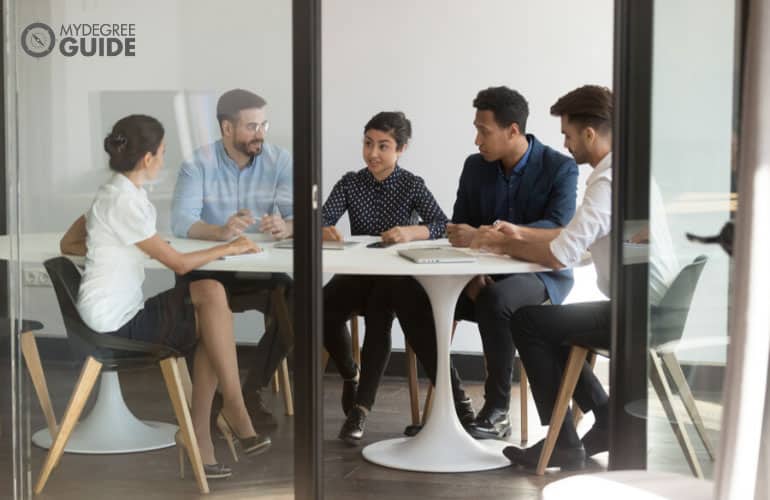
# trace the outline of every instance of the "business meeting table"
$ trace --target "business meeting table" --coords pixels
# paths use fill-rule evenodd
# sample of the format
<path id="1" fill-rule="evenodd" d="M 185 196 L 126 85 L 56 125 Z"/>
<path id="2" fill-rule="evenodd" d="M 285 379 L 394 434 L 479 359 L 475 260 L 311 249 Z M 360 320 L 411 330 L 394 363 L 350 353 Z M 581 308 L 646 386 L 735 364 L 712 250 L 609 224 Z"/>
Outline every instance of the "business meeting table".
<path id="1" fill-rule="evenodd" d="M 399 256 L 397 250 L 415 247 L 445 247 L 450 244 L 445 240 L 423 241 L 397 245 L 383 249 L 367 248 L 366 243 L 376 241 L 377 237 L 355 237 L 356 244 L 341 250 L 323 250 L 323 269 L 325 273 L 360 275 L 409 275 L 418 280 L 426 291 L 431 303 L 435 320 L 438 350 L 436 385 L 432 412 L 421 432 L 415 436 L 384 440 L 365 447 L 362 452 L 365 459 L 376 464 L 398 469 L 431 472 L 462 472 L 486 470 L 505 467 L 511 463 L 500 452 L 509 443 L 501 440 L 476 440 L 466 433 L 456 416 L 450 384 L 449 369 L 451 333 L 455 304 L 463 289 L 473 276 L 480 275 L 528 273 L 546 270 L 541 266 L 501 256 L 464 250 L 476 258 L 476 262 L 416 264 Z M 293 251 L 276 248 L 260 234 L 252 237 L 265 249 L 262 254 L 241 256 L 211 262 L 200 269 L 236 272 L 293 272 Z M 18 247 L 19 260 L 26 265 L 39 265 L 47 259 L 59 255 L 58 244 L 61 233 L 22 234 Z M 212 242 L 168 237 L 170 244 L 182 252 L 197 250 L 211 246 Z M 8 259 L 11 253 L 16 254 L 17 242 L 6 235 L 0 238 L 0 259 Z M 158 262 L 148 259 L 146 267 L 152 269 L 165 268 Z"/>

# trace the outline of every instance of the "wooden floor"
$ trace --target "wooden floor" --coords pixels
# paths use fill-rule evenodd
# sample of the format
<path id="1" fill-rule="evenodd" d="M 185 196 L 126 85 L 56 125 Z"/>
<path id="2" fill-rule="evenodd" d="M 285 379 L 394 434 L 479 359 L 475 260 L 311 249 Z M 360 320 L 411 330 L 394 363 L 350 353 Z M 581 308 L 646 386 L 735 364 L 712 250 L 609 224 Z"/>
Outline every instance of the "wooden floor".
<path id="1" fill-rule="evenodd" d="M 367 463 L 361 456 L 359 448 L 349 447 L 335 438 L 343 421 L 339 403 L 341 383 L 337 375 L 326 376 L 324 461 L 326 498 L 335 500 L 424 499 L 537 499 L 543 486 L 566 475 L 549 471 L 543 478 L 511 468 L 479 473 L 449 474 L 412 473 L 393 470 Z M 41 499 L 76 499 L 107 498 L 111 500 L 136 499 L 180 499 L 198 496 L 194 480 L 190 478 L 179 480 L 176 449 L 166 449 L 142 454 L 101 456 L 65 454 L 49 480 Z M 210 482 L 211 493 L 207 498 L 226 499 L 256 498 L 293 499 L 293 419 L 284 416 L 281 398 L 265 391 L 265 399 L 279 417 L 280 427 L 272 436 L 274 444 L 268 453 L 233 464 L 234 476 L 230 479 Z M 141 418 L 172 421 L 174 416 L 158 369 L 121 373 L 124 396 L 130 408 Z M 408 392 L 402 379 L 387 379 L 381 388 L 376 406 L 368 421 L 364 444 L 399 436 L 408 420 Z M 688 469 L 668 424 L 661 421 L 650 424 L 650 468 L 688 474 Z M 57 415 L 60 419 L 78 372 L 72 366 L 47 364 L 46 371 Z M 530 444 L 545 436 L 545 429 L 538 425 L 535 409 L 530 397 Z M 30 427 L 34 430 L 45 426 L 36 401 L 33 396 L 29 401 Z M 30 450 L 31 478 L 36 479 L 44 457 L 44 451 L 32 446 Z M 511 416 L 514 422 L 513 443 L 518 442 L 518 386 L 514 385 L 511 404 Z M 481 384 L 474 383 L 467 386 L 477 410 L 483 402 Z M 590 461 L 589 470 L 600 471 L 606 466 L 606 453 Z M 231 463 L 223 441 L 216 440 L 218 460 Z M 701 447 L 696 444 L 705 470 L 710 476 L 711 468 Z M 590 414 L 581 425 L 581 433 L 591 426 Z M 0 457 L 0 464 L 6 465 L 10 457 Z"/>

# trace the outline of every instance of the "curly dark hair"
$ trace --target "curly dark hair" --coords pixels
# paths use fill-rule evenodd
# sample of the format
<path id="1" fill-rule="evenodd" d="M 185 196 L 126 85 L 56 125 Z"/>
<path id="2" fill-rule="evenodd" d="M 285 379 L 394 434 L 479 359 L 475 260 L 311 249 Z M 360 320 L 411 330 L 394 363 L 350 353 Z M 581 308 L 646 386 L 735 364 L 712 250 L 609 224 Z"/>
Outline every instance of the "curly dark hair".
<path id="1" fill-rule="evenodd" d="M 505 86 L 490 87 L 479 92 L 473 102 L 473 106 L 480 111 L 484 111 L 488 110 L 493 112 L 495 121 L 500 127 L 509 127 L 511 124 L 516 123 L 521 134 L 526 133 L 526 123 L 528 118 L 529 110 L 527 101 L 520 93 Z"/>

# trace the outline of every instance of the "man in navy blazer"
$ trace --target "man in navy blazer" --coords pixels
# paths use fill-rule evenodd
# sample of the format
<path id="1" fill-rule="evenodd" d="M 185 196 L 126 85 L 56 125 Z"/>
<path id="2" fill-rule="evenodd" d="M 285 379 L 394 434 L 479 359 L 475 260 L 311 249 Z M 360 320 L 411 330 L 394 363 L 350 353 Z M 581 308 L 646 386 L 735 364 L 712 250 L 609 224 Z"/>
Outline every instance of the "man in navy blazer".
<path id="1" fill-rule="evenodd" d="M 506 87 L 492 87 L 479 92 L 472 105 L 477 109 L 474 122 L 477 132 L 475 143 L 480 152 L 467 157 L 461 176 L 451 224 L 446 228 L 452 246 L 467 247 L 480 226 L 494 224 L 497 220 L 530 227 L 555 228 L 567 225 L 575 213 L 578 170 L 574 160 L 541 143 L 535 136 L 527 133 L 528 103 L 521 94 Z M 467 427 L 470 434 L 477 438 L 502 438 L 510 434 L 511 426 L 508 413 L 515 348 L 510 331 L 511 318 L 520 307 L 540 304 L 548 300 L 555 304 L 560 304 L 572 288 L 573 276 L 570 270 L 559 271 L 475 277 L 467 286 L 457 304 L 455 319 L 477 322 L 481 336 L 486 360 L 485 402 L 475 419 Z"/>

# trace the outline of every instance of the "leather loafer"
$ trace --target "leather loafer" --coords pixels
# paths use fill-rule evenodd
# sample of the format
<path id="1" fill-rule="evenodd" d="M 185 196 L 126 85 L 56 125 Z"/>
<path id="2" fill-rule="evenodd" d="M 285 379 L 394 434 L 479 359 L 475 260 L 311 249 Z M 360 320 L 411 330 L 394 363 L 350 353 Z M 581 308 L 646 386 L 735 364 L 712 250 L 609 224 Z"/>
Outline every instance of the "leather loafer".
<path id="1" fill-rule="evenodd" d="M 358 406 L 354 406 L 348 413 L 345 421 L 339 433 L 338 438 L 353 446 L 355 446 L 359 444 L 363 436 L 364 428 L 367 415 L 365 410 Z"/>
<path id="2" fill-rule="evenodd" d="M 467 426 L 467 430 L 470 435 L 477 439 L 503 439 L 508 437 L 511 433 L 511 424 L 507 409 L 491 408 L 484 407 L 479 413 L 477 417 Z"/>
<path id="3" fill-rule="evenodd" d="M 570 448 L 555 446 L 549 461 L 547 467 L 558 467 L 564 470 L 575 470 L 584 468 L 586 454 L 582 445 Z M 544 440 L 541 441 L 529 448 L 523 449 L 513 446 L 508 446 L 503 450 L 503 454 L 515 465 L 520 465 L 527 468 L 536 469 L 544 443 Z"/>
<path id="4" fill-rule="evenodd" d="M 598 428 L 595 424 L 583 437 L 581 440 L 587 457 L 589 457 L 599 453 L 608 451 L 609 433 L 607 428 Z"/>

